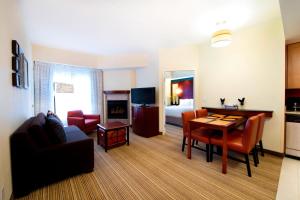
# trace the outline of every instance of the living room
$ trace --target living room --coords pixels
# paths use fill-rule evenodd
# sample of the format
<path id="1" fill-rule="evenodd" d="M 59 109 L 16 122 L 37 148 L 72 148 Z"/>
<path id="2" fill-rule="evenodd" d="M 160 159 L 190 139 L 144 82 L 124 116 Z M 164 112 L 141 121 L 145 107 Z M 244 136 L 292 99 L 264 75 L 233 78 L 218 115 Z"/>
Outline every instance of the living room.
<path id="1" fill-rule="evenodd" d="M 158 108 L 159 136 L 144 138 L 139 136 L 130 129 L 130 146 L 125 145 L 106 151 L 96 143 L 96 132 L 86 136 L 94 139 L 94 159 L 95 164 L 93 172 L 72 177 L 56 183 L 39 188 L 27 195 L 23 199 L 66 199 L 70 198 L 97 199 L 139 198 L 143 199 L 166 198 L 178 199 L 187 198 L 207 199 L 232 198 L 276 199 L 286 199 L 288 194 L 292 200 L 300 197 L 300 193 L 295 189 L 295 194 L 283 192 L 288 186 L 285 181 L 289 179 L 295 181 L 296 174 L 286 174 L 285 144 L 286 140 L 285 126 L 286 70 L 286 45 L 300 42 L 300 30 L 294 27 L 299 21 L 299 15 L 291 16 L 300 5 L 292 1 L 268 1 L 250 0 L 243 2 L 233 0 L 225 4 L 219 0 L 194 2 L 166 1 L 141 2 L 137 1 L 124 2 L 84 1 L 31 1 L 3 0 L 0 5 L 0 50 L 0 79 L 3 90 L 1 95 L 0 170 L 0 199 L 6 200 L 13 198 L 10 137 L 23 122 L 40 112 L 55 111 L 54 104 L 57 105 L 57 113 L 64 112 L 58 116 L 67 124 L 67 108 L 62 108 L 68 102 L 59 102 L 59 95 L 54 102 L 52 96 L 48 96 L 49 106 L 43 101 L 37 101 L 35 70 L 39 63 L 45 63 L 53 68 L 68 67 L 73 69 L 95 70 L 101 74 L 96 88 L 99 92 L 98 107 L 91 105 L 90 112 L 97 110 L 93 113 L 84 113 L 100 115 L 101 123 L 107 121 L 106 96 L 105 92 L 130 91 L 134 88 L 142 88 L 155 87 L 155 104 Z M 264 148 L 268 154 L 264 157 L 259 157 L 260 163 L 257 168 L 253 166 L 255 159 L 251 160 L 252 178 L 247 176 L 244 164 L 229 160 L 227 174 L 221 174 L 222 158 L 216 155 L 214 162 L 205 162 L 205 153 L 192 149 L 193 156 L 191 160 L 186 158 L 187 150 L 181 153 L 182 127 L 166 125 L 164 105 L 164 72 L 189 70 L 194 72 L 194 109 L 221 107 L 220 98 L 225 98 L 225 105 L 239 104 L 238 98 L 245 98 L 245 105 L 239 105 L 241 109 L 272 111 L 272 117 L 266 119 L 263 137 Z M 28 62 L 28 88 L 24 89 L 12 86 L 12 40 L 17 41 Z M 222 48 L 215 48 L 211 46 L 212 35 L 220 23 L 222 27 L 229 24 L 231 44 Z M 129 105 L 128 124 L 132 124 L 130 94 L 128 94 Z M 81 98 L 78 105 L 84 110 L 85 99 Z M 232 188 L 220 179 L 231 180 Z M 294 159 L 293 166 L 300 166 Z M 44 109 L 37 109 L 37 105 L 42 105 Z M 62 194 L 68 187 L 73 189 Z M 214 191 L 214 187 L 220 188 L 219 192 Z M 91 187 L 91 193 L 87 192 L 87 187 Z M 245 192 L 239 184 L 245 185 Z M 197 184 L 206 185 L 201 189 Z M 182 173 L 186 173 L 190 171 L 185 178 Z M 298 187 L 296 183 L 292 188 Z M 120 188 L 118 192 L 113 191 Z"/>

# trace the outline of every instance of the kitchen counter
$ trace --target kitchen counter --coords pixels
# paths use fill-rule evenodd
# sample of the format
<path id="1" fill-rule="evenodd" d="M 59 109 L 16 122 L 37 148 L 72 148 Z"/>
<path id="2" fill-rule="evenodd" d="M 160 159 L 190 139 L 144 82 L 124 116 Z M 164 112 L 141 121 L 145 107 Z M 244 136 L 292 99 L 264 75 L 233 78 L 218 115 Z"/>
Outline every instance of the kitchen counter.
<path id="1" fill-rule="evenodd" d="M 285 111 L 285 114 L 292 115 L 300 115 L 300 111 Z"/>

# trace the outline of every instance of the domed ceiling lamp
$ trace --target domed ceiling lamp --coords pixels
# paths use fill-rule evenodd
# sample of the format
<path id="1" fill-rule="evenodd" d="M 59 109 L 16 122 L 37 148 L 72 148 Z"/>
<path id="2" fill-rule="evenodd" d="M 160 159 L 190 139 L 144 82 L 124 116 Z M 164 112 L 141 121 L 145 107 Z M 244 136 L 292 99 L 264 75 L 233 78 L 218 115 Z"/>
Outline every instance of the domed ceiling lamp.
<path id="1" fill-rule="evenodd" d="M 224 27 L 225 21 L 221 22 L 223 23 L 217 23 L 217 27 L 218 26 L 222 29 L 220 29 L 213 33 L 211 40 L 211 46 L 216 48 L 228 46 L 232 41 L 232 34 L 230 30 L 225 28 L 221 28 L 221 26 Z"/>

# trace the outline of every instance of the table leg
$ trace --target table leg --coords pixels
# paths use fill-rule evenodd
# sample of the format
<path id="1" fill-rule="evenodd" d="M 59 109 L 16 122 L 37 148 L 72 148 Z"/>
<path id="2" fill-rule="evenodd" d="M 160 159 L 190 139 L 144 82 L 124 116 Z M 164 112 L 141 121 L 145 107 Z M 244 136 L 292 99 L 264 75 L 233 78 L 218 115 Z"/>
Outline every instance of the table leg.
<path id="1" fill-rule="evenodd" d="M 188 139 L 187 154 L 187 158 L 190 159 L 191 159 L 191 131 L 189 131 L 188 135 Z"/>
<path id="2" fill-rule="evenodd" d="M 104 147 L 105 145 L 105 152 L 107 152 L 108 140 L 107 131 L 104 131 L 104 141 L 105 139 L 104 143 L 105 141 Z"/>
<path id="3" fill-rule="evenodd" d="M 99 133 L 99 129 L 98 125 L 96 129 L 97 131 L 97 144 L 100 145 L 100 140 Z"/>
<path id="4" fill-rule="evenodd" d="M 127 145 L 129 145 L 129 126 L 126 127 L 126 133 L 127 131 L 126 135 L 127 133 Z"/>
<path id="5" fill-rule="evenodd" d="M 226 174 L 227 172 L 227 156 L 228 152 L 227 143 L 227 129 L 223 129 L 223 145 L 222 160 L 222 173 Z"/>

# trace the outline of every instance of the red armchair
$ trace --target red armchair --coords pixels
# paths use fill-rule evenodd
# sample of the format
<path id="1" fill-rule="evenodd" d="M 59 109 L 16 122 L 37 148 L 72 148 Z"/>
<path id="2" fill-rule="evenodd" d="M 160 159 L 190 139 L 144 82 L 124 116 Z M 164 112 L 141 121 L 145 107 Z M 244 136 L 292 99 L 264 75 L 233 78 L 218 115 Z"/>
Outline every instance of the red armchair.
<path id="1" fill-rule="evenodd" d="M 68 126 L 69 125 L 74 125 L 78 127 L 83 131 L 86 133 L 88 133 L 96 129 L 98 123 L 99 125 L 100 121 L 100 115 L 84 114 L 83 113 L 81 110 L 77 110 L 73 111 L 69 111 L 67 117 Z"/>

